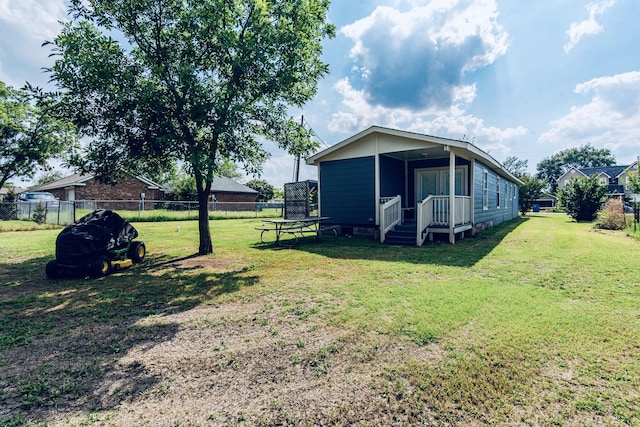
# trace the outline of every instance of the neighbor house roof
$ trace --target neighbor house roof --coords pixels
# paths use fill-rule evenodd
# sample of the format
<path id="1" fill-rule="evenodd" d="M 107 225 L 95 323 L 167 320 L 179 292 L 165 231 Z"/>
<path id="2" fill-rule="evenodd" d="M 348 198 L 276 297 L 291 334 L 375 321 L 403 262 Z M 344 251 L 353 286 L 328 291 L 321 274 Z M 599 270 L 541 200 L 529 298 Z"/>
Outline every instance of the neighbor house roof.
<path id="1" fill-rule="evenodd" d="M 571 173 L 572 170 L 586 177 L 595 176 L 599 176 L 604 175 L 610 178 L 619 178 L 623 173 L 628 171 L 634 168 L 637 162 L 632 163 L 634 164 L 628 165 L 616 165 L 612 166 L 592 167 L 582 168 L 572 167 L 570 168 L 558 178 L 558 182 L 562 181 L 566 175 Z"/>
<path id="2" fill-rule="evenodd" d="M 86 182 L 96 177 L 92 174 L 81 174 L 77 173 L 72 175 L 58 179 L 37 187 L 32 190 L 37 191 L 46 191 L 63 188 L 82 186 L 86 186 Z M 149 179 L 139 176 L 132 176 L 145 184 L 150 189 L 162 189 L 161 185 Z"/>
<path id="3" fill-rule="evenodd" d="M 210 193 L 239 193 L 258 194 L 258 191 L 237 182 L 229 178 L 225 177 L 217 177 L 213 179 L 211 190 Z"/>
<path id="4" fill-rule="evenodd" d="M 26 191 L 25 190 L 19 187 L 8 188 L 6 187 L 1 187 L 0 190 L 0 196 L 3 196 L 9 194 L 10 190 L 14 190 L 13 191 L 16 195 L 24 191 Z"/>
<path id="5" fill-rule="evenodd" d="M 604 174 L 611 178 L 619 176 L 623 172 L 630 166 L 628 165 L 616 165 L 614 166 L 594 167 L 584 168 L 577 169 L 582 173 L 587 176 L 598 175 Z"/>
<path id="6" fill-rule="evenodd" d="M 335 158 L 341 154 L 348 153 L 354 157 L 359 157 L 374 154 L 385 154 L 389 155 L 401 153 L 406 153 L 405 159 L 415 159 L 425 155 L 428 150 L 433 150 L 438 146 L 441 153 L 443 148 L 447 149 L 451 148 L 460 153 L 464 153 L 466 157 L 480 160 L 499 174 L 517 183 L 522 184 L 520 180 L 507 170 L 493 157 L 470 142 L 451 139 L 377 126 L 372 126 L 308 158 L 306 162 L 310 165 L 319 165 L 321 161 Z M 373 148 L 371 143 L 368 149 L 362 146 L 362 141 L 366 141 L 368 136 L 378 135 L 385 137 L 391 137 L 392 142 L 384 141 Z"/>

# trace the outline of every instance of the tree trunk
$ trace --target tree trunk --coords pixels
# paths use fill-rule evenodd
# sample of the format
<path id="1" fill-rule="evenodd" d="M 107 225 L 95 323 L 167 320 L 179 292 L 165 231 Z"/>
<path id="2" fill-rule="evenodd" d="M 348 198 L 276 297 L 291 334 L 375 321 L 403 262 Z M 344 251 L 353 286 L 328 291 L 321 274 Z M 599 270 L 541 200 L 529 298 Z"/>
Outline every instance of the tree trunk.
<path id="1" fill-rule="evenodd" d="M 213 248 L 210 228 L 209 224 L 208 205 L 209 197 L 211 186 L 211 182 L 203 183 L 201 178 L 196 175 L 196 185 L 198 193 L 199 209 L 198 223 L 199 233 L 199 255 L 205 255 L 213 253 Z"/>

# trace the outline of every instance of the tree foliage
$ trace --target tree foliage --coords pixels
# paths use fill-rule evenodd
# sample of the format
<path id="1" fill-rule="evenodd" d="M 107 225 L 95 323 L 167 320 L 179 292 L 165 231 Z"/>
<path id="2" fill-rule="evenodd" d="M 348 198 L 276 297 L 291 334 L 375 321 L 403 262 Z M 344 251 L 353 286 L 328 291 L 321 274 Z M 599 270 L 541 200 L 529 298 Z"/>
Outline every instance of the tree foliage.
<path id="1" fill-rule="evenodd" d="M 627 175 L 627 182 L 626 184 L 631 192 L 631 193 L 636 194 L 640 194 L 640 173 L 638 172 L 629 172 Z"/>
<path id="2" fill-rule="evenodd" d="M 56 170 L 49 170 L 51 171 L 46 171 L 37 176 L 34 180 L 33 183 L 34 186 L 37 187 L 48 183 L 62 178 L 63 176 L 61 172 Z"/>
<path id="3" fill-rule="evenodd" d="M 220 176 L 229 178 L 235 180 L 242 178 L 242 173 L 238 170 L 238 166 L 228 158 L 226 158 L 221 160 L 218 164 L 216 171 L 214 174 L 215 177 L 220 177 Z"/>
<path id="4" fill-rule="evenodd" d="M 508 156 L 503 163 L 503 167 L 513 175 L 520 179 L 527 174 L 528 160 L 522 160 L 515 156 Z"/>
<path id="5" fill-rule="evenodd" d="M 560 202 L 565 208 L 568 214 L 576 221 L 594 221 L 605 197 L 606 191 L 606 187 L 600 185 L 596 176 L 591 177 L 578 179 L 574 178 L 559 192 Z"/>
<path id="6" fill-rule="evenodd" d="M 259 193 L 257 197 L 256 201 L 261 202 L 266 202 L 272 199 L 274 195 L 274 187 L 266 181 L 258 179 L 253 179 L 246 183 L 246 186 L 255 190 Z"/>
<path id="7" fill-rule="evenodd" d="M 329 0 L 142 0 L 117 2 L 112 0 L 70 0 L 70 14 L 73 18 L 51 44 L 57 58 L 49 73 L 58 86 L 59 114 L 72 120 L 89 143 L 83 157 L 75 159 L 82 170 L 113 178 L 116 171 L 140 168 L 160 168 L 172 160 L 182 161 L 195 180 L 199 204 L 200 254 L 213 251 L 208 221 L 207 202 L 219 159 L 242 163 L 249 174 L 258 173 L 268 154 L 262 147 L 262 137 L 293 154 L 307 154 L 318 145 L 288 112 L 290 106 L 300 107 L 316 93 L 318 80 L 328 73 L 328 66 L 321 61 L 322 39 L 334 35 L 334 27 L 326 22 Z"/>
<path id="8" fill-rule="evenodd" d="M 608 148 L 597 149 L 589 144 L 583 146 L 566 149 L 542 160 L 537 166 L 537 174 L 539 178 L 547 182 L 552 192 L 555 192 L 557 188 L 557 180 L 568 170 L 572 167 L 581 168 L 611 166 L 616 164 L 615 158 Z"/>
<path id="9" fill-rule="evenodd" d="M 195 178 L 191 175 L 180 173 L 175 176 L 173 180 L 169 183 L 171 187 L 170 194 L 173 200 L 187 201 L 196 201 L 198 198 L 197 190 L 196 189 Z"/>
<path id="10" fill-rule="evenodd" d="M 36 103 L 32 92 L 28 86 L 22 89 L 15 89 L 0 82 L 0 189 L 8 179 L 16 177 L 32 178 L 38 169 L 47 170 L 47 160 L 62 153 L 66 149 L 72 149 L 76 142 L 75 132 L 70 123 L 53 118 L 49 113 L 50 100 L 43 96 L 40 103 Z"/>
<path id="11" fill-rule="evenodd" d="M 545 183 L 541 180 L 529 174 L 526 173 L 518 178 L 524 183 L 519 186 L 519 209 L 522 215 L 525 215 L 532 207 L 535 200 L 541 197 L 543 188 L 545 187 Z"/>

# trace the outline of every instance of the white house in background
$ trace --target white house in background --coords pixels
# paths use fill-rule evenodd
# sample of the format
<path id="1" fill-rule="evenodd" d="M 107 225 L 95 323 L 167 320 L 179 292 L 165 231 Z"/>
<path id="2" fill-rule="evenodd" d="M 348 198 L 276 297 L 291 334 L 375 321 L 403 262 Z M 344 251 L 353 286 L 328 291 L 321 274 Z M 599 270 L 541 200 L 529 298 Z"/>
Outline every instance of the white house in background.
<path id="1" fill-rule="evenodd" d="M 558 190 L 561 190 L 567 186 L 572 179 L 582 179 L 593 176 L 597 177 L 599 184 L 607 187 L 607 196 L 613 198 L 630 198 L 634 196 L 629 188 L 628 183 L 628 177 L 630 172 L 638 173 L 638 163 L 637 161 L 629 165 L 621 165 L 600 167 L 580 168 L 573 167 L 566 171 L 558 180 Z"/>

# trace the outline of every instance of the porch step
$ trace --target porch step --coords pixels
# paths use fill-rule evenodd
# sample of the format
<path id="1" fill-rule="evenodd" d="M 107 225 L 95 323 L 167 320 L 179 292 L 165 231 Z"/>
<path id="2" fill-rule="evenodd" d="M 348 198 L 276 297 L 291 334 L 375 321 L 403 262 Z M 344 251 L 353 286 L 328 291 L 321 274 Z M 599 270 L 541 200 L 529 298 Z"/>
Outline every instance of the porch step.
<path id="1" fill-rule="evenodd" d="M 395 229 L 390 231 L 387 235 L 384 242 L 385 244 L 396 245 L 416 245 L 416 233 L 417 225 L 415 221 L 409 221 L 395 227 Z"/>

